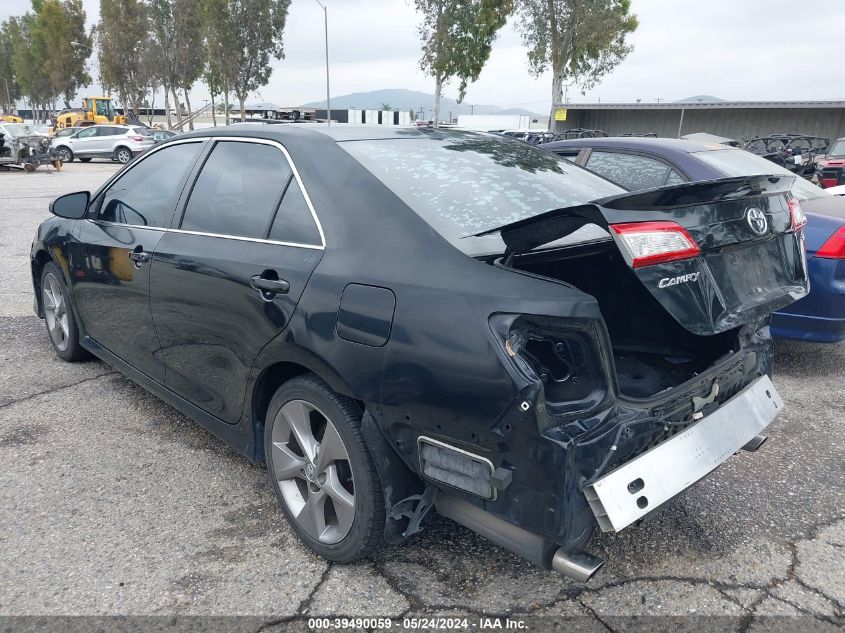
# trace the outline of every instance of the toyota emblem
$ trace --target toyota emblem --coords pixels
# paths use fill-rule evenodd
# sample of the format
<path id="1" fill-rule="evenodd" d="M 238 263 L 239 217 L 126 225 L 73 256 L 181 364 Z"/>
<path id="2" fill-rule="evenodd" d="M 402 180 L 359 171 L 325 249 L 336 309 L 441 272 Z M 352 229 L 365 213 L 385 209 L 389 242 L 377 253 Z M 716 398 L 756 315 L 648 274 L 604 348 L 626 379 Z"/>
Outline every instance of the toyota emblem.
<path id="1" fill-rule="evenodd" d="M 746 210 L 746 219 L 749 226 L 756 235 L 761 236 L 767 232 L 768 228 L 768 221 L 763 211 L 756 207 L 748 207 Z"/>

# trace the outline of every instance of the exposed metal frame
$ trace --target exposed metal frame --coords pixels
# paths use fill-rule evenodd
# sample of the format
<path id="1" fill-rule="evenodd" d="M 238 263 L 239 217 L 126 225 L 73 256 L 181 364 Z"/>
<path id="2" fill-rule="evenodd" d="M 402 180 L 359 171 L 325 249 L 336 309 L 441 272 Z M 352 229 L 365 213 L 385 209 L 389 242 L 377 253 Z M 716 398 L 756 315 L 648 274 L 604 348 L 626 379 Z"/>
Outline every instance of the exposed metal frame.
<path id="1" fill-rule="evenodd" d="M 785 405 L 768 376 L 763 375 L 699 422 L 583 488 L 584 494 L 603 532 L 617 532 L 648 514 L 712 471 L 747 444 L 769 425 Z"/>

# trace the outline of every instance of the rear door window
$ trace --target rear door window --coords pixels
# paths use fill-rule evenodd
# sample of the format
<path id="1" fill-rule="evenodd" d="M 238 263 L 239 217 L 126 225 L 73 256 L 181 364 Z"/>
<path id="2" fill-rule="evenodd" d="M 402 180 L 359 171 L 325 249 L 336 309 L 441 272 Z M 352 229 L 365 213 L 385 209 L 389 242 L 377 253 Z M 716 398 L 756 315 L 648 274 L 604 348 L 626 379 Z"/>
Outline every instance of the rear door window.
<path id="1" fill-rule="evenodd" d="M 283 190 L 291 175 L 291 170 L 285 156 L 277 147 L 252 142 L 232 141 L 218 141 L 202 168 L 194 185 L 181 222 L 181 229 L 203 233 L 260 239 L 266 237 L 272 218 L 279 204 Z"/>
<path id="2" fill-rule="evenodd" d="M 99 220 L 139 226 L 166 227 L 170 225 L 177 198 L 181 190 L 182 181 L 198 156 L 202 142 L 193 142 L 172 145 L 150 155 L 133 166 L 112 184 L 104 194 L 98 217 Z"/>
<path id="3" fill-rule="evenodd" d="M 654 188 L 664 186 L 671 174 L 672 168 L 661 160 L 640 155 L 617 152 L 600 151 L 594 149 L 591 154 L 586 164 L 587 168 L 621 186 L 632 191 Z"/>
<path id="4" fill-rule="evenodd" d="M 319 231 L 316 225 L 309 206 L 302 190 L 296 180 L 292 178 L 290 184 L 287 188 L 273 223 L 269 236 L 271 240 L 304 245 L 320 246 L 322 242 Z"/>

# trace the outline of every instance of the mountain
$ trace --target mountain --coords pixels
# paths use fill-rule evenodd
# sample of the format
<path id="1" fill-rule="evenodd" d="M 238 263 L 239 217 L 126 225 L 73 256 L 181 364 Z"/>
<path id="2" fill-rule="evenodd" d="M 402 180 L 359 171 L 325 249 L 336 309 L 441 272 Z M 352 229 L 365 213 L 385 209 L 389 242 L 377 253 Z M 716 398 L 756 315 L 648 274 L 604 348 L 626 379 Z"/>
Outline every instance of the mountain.
<path id="1" fill-rule="evenodd" d="M 693 103 L 697 102 L 710 103 L 725 101 L 723 99 L 710 95 L 696 95 L 683 99 L 677 101 L 677 103 Z"/>
<path id="2" fill-rule="evenodd" d="M 354 108 L 361 109 L 381 109 L 385 103 L 395 110 L 411 110 L 418 111 L 422 107 L 425 111 L 429 111 L 433 108 L 434 96 L 420 91 L 401 89 L 386 89 L 366 92 L 361 92 L 331 97 L 331 108 L 346 109 Z M 539 116 L 535 113 L 521 108 L 503 108 L 491 105 L 483 105 L 463 103 L 459 104 L 453 99 L 443 96 L 441 100 L 441 112 L 445 119 L 451 111 L 453 117 L 463 114 L 517 114 Z M 326 108 L 326 100 L 302 104 L 302 108 Z"/>

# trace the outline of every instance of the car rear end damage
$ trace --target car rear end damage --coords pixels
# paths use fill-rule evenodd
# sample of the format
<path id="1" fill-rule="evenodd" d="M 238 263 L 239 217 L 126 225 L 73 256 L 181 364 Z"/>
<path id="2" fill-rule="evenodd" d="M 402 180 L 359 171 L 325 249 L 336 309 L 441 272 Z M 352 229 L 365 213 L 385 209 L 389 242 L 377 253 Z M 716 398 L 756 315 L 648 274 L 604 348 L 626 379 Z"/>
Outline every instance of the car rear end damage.
<path id="1" fill-rule="evenodd" d="M 598 318 L 495 313 L 488 324 L 519 394 L 490 430 L 500 439 L 493 448 L 438 436 L 443 451 L 455 448 L 456 461 L 444 469 L 432 468 L 420 451 L 420 474 L 440 489 L 437 510 L 543 567 L 586 581 L 602 564 L 583 550 L 596 522 L 603 531 L 617 531 L 637 521 L 716 468 L 737 450 L 759 448 L 764 430 L 784 405 L 771 382 L 770 313 L 807 294 L 808 286 L 802 234 L 804 215 L 789 194 L 793 177 L 761 176 L 679 186 L 614 198 L 551 212 L 497 229 L 509 251 L 495 265 L 507 271 L 570 286 L 595 297 L 602 315 Z M 611 238 L 574 246 L 540 249 L 588 223 L 607 229 Z"/>

